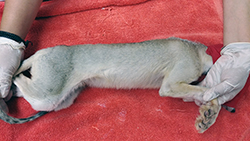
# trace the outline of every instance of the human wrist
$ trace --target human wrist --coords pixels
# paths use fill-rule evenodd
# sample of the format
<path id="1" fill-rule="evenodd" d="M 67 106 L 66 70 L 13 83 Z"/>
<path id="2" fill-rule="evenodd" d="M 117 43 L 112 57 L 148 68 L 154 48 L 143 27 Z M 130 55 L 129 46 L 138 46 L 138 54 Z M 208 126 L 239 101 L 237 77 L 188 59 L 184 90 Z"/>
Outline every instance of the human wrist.
<path id="1" fill-rule="evenodd" d="M 221 55 L 224 55 L 231 56 L 233 60 L 234 64 L 232 67 L 237 68 L 243 68 L 247 70 L 249 73 L 250 69 L 250 42 L 234 42 L 236 43 L 231 43 L 224 47 L 221 51 Z"/>
<path id="2" fill-rule="evenodd" d="M 228 52 L 232 53 L 235 52 L 242 52 L 242 51 L 244 52 L 246 50 L 250 50 L 250 42 L 233 42 L 235 43 L 231 43 L 226 46 L 223 47 L 220 53 L 222 55 Z"/>
<path id="3" fill-rule="evenodd" d="M 9 39 L 5 37 L 0 37 L 0 45 L 8 45 L 14 49 L 25 50 L 26 47 L 23 42 L 19 43 L 11 39 Z"/>
<path id="4" fill-rule="evenodd" d="M 4 31 L 0 31 L 0 36 L 1 40 L 0 44 L 11 44 L 9 45 L 13 46 L 14 49 L 18 49 L 22 48 L 25 49 L 28 45 L 28 44 L 32 42 L 28 41 L 25 41 L 19 36 L 15 34 L 8 32 Z"/>

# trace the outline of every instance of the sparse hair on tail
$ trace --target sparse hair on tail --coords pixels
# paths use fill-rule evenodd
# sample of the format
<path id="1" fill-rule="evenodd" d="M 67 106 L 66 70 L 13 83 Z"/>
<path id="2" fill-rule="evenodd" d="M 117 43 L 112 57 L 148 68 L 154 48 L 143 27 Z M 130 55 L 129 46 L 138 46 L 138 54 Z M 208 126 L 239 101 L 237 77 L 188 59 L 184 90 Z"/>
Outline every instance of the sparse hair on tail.
<path id="1" fill-rule="evenodd" d="M 47 113 L 49 113 L 45 111 L 41 111 L 34 115 L 30 117 L 26 118 L 16 118 L 12 117 L 7 114 L 0 108 L 0 119 L 10 124 L 21 124 L 26 122 L 33 121 L 33 120 L 42 116 L 46 114 Z"/>

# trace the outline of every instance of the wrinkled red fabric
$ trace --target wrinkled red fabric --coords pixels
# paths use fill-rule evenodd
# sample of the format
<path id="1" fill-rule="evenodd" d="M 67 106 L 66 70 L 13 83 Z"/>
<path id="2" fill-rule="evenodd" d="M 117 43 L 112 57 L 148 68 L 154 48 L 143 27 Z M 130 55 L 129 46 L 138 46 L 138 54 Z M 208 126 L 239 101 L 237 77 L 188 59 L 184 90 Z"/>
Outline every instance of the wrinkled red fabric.
<path id="1" fill-rule="evenodd" d="M 160 97 L 157 89 L 115 90 L 117 89 L 86 88 L 69 108 L 56 112 L 52 112 L 32 122 L 26 123 L 19 125 L 10 125 L 0 120 L 0 130 L 1 133 L 0 140 L 4 141 L 55 140 L 122 140 L 200 140 L 215 140 L 225 141 L 232 140 L 240 140 L 247 141 L 250 137 L 250 114 L 249 105 L 250 97 L 249 80 L 245 87 L 239 95 L 232 101 L 227 104 L 236 108 L 236 113 L 232 114 L 227 111 L 222 109 L 216 123 L 207 131 L 203 134 L 198 134 L 194 126 L 195 120 L 198 114 L 198 107 L 193 103 L 186 103 L 179 99 L 164 97 Z M 25 56 L 26 58 L 35 53 L 37 50 L 58 45 L 62 45 L 108 43 L 125 43 L 138 42 L 155 39 L 166 38 L 174 36 L 187 39 L 205 44 L 209 47 L 207 52 L 213 56 L 214 62 L 220 55 L 219 53 L 222 46 L 223 31 L 222 4 L 222 0 L 190 0 L 186 1 L 178 0 L 100 0 L 96 1 L 92 0 L 53 0 L 48 2 L 44 2 L 41 7 L 37 17 L 27 37 L 27 39 L 33 42 L 33 46 L 27 47 Z M 10 115 L 17 117 L 26 117 L 36 112 L 30 106 L 23 98 L 14 98 L 7 103 L 10 109 Z M 0 2 L 0 14 L 2 15 L 4 2 Z"/>

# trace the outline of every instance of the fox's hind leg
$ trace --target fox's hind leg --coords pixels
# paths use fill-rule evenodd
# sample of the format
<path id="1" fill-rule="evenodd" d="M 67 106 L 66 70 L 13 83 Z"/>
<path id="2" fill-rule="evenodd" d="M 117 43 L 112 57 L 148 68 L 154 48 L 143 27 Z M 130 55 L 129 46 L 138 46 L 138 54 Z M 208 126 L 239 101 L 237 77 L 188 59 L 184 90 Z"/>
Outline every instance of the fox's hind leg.
<path id="1" fill-rule="evenodd" d="M 44 94 L 43 95 L 43 90 L 41 90 L 36 87 L 35 86 L 32 80 L 33 79 L 31 79 L 27 77 L 22 74 L 21 74 L 14 78 L 14 83 L 18 88 L 23 97 L 31 104 L 32 108 L 38 111 L 50 111 L 54 109 L 54 105 L 53 102 L 49 101 L 45 99 L 41 98 Z"/>

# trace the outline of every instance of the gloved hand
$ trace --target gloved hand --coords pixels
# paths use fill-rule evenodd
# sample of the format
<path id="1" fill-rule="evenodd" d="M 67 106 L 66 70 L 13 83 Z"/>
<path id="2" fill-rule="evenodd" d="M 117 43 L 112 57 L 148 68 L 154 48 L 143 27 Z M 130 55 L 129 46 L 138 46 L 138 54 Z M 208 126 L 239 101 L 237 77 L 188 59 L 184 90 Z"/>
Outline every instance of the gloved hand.
<path id="1" fill-rule="evenodd" d="M 18 68 L 23 57 L 25 47 L 24 43 L 19 43 L 13 40 L 7 38 L 1 37 L 0 38 L 0 98 L 4 98 L 8 96 L 9 94 L 10 88 L 12 84 L 12 77 Z"/>
<path id="2" fill-rule="evenodd" d="M 203 96 L 203 100 L 206 102 L 218 97 L 218 101 L 220 105 L 224 104 L 226 102 L 231 100 L 232 99 L 241 91 L 245 84 L 249 75 L 250 65 L 250 43 L 244 42 L 240 42 L 238 43 L 233 43 L 228 45 L 222 49 L 221 54 L 222 55 L 211 68 L 206 77 L 202 82 L 201 85 L 210 88 L 210 89 L 205 92 Z"/>

